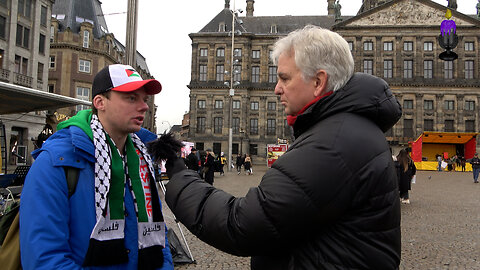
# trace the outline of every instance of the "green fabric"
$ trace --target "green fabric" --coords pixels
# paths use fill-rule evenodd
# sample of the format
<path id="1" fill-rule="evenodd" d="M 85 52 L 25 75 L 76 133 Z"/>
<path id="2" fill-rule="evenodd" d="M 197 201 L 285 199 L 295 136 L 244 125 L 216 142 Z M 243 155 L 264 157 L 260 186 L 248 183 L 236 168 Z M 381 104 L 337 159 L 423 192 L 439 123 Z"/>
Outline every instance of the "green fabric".
<path id="1" fill-rule="evenodd" d="M 110 186 L 108 194 L 108 199 L 110 210 L 110 219 L 115 220 L 124 219 L 124 199 L 125 173 L 122 159 L 119 154 L 117 148 L 113 143 L 107 133 L 106 137 L 108 142 L 110 146 L 112 159 L 111 162 L 111 175 Z"/>
<path id="2" fill-rule="evenodd" d="M 76 115 L 69 119 L 59 123 L 57 126 L 57 130 L 62 130 L 60 129 L 66 128 L 70 126 L 76 126 L 80 128 L 86 133 L 89 138 L 93 140 L 93 133 L 91 129 L 90 122 L 91 122 L 92 114 L 91 109 L 87 109 L 89 110 L 83 110 L 78 112 Z"/>
<path id="3" fill-rule="evenodd" d="M 139 173 L 140 164 L 139 160 L 139 156 L 136 152 L 136 150 L 129 135 L 126 142 L 127 161 L 128 171 L 128 175 L 131 180 L 133 191 L 135 195 L 138 211 L 138 222 L 148 222 L 148 218 L 146 210 L 145 201 L 145 197 L 142 180 L 141 179 Z"/>

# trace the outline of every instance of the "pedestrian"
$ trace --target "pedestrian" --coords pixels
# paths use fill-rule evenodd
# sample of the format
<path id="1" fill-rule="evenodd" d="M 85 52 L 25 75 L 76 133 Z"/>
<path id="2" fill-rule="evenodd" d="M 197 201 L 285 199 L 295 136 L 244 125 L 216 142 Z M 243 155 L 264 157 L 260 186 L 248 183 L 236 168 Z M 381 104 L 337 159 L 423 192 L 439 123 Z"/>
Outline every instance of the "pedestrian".
<path id="1" fill-rule="evenodd" d="M 241 154 L 238 154 L 236 158 L 236 164 L 237 174 L 239 175 L 241 173 L 242 165 L 243 165 L 242 156 Z"/>
<path id="2" fill-rule="evenodd" d="M 245 170 L 245 174 L 248 175 L 250 175 L 252 171 L 251 170 L 252 164 L 251 159 L 249 155 L 246 155 L 244 166 Z"/>
<path id="3" fill-rule="evenodd" d="M 224 152 L 221 152 L 219 157 L 220 161 L 220 175 L 224 175 L 225 174 L 224 171 L 224 167 L 226 163 L 226 158 L 224 154 Z"/>
<path id="4" fill-rule="evenodd" d="M 442 165 L 442 159 L 441 155 L 437 154 L 438 170 L 440 172 L 443 170 Z"/>
<path id="5" fill-rule="evenodd" d="M 37 150 L 32 153 L 35 159 L 24 184 L 20 213 L 20 244 L 22 269 L 104 269 L 108 267 L 118 269 L 173 269 L 172 259 L 166 235 L 166 228 L 156 187 L 152 162 L 143 141 L 152 141 L 158 136 L 141 128 L 148 108 L 147 101 L 149 97 L 162 91 L 158 80 L 143 80 L 131 66 L 116 64 L 105 67 L 96 74 L 92 88 L 92 109 L 80 111 L 73 117 L 59 124 L 55 133 Z M 64 166 L 78 167 L 78 179 L 74 193 L 69 198 Z M 134 133 L 140 131 L 144 134 L 139 137 Z"/>
<path id="6" fill-rule="evenodd" d="M 473 158 L 470 161 L 470 162 L 472 166 L 473 173 L 473 177 L 474 183 L 478 183 L 478 179 L 480 171 L 480 160 L 478 157 L 478 153 L 475 153 Z"/>
<path id="7" fill-rule="evenodd" d="M 197 157 L 197 149 L 196 149 L 193 147 L 192 146 L 190 154 L 186 157 L 185 162 L 185 163 L 187 167 L 188 168 L 197 172 L 198 172 L 199 168 L 199 161 Z"/>
<path id="8" fill-rule="evenodd" d="M 458 159 L 457 155 L 454 155 L 451 159 L 452 166 L 452 170 L 455 171 L 456 171 L 456 164 L 458 163 Z"/>
<path id="9" fill-rule="evenodd" d="M 400 205 L 395 168 L 384 133 L 400 119 L 402 112 L 399 104 L 385 80 L 363 73 L 354 73 L 354 61 L 347 42 L 337 33 L 314 26 L 307 26 L 289 34 L 276 42 L 272 54 L 272 62 L 277 68 L 278 79 L 275 91 L 284 107 L 288 122 L 293 128 L 295 139 L 285 154 L 279 157 L 263 177 L 258 187 L 251 187 L 245 197 L 235 197 L 219 189 L 214 189 L 185 168 L 181 161 L 173 155 L 166 162 L 167 173 L 171 179 L 167 185 L 166 202 L 179 220 L 194 234 L 207 243 L 221 250 L 236 255 L 251 256 L 251 269 L 397 269 L 400 263 L 401 247 Z"/>
<path id="10" fill-rule="evenodd" d="M 409 195 L 409 190 L 411 190 L 411 183 L 413 178 L 416 174 L 416 167 L 413 161 L 406 150 L 402 149 L 397 156 L 396 169 L 397 167 L 397 175 L 399 190 L 399 194 L 401 202 L 406 204 L 410 204 Z"/>
<path id="11" fill-rule="evenodd" d="M 206 152 L 205 161 L 203 165 L 204 169 L 203 170 L 205 182 L 210 183 L 208 184 L 213 185 L 214 179 L 215 166 L 215 162 L 212 151 L 210 148 L 206 150 Z"/>
<path id="12" fill-rule="evenodd" d="M 462 172 L 465 172 L 466 170 L 466 160 L 464 156 L 461 156 L 461 160 L 460 163 L 461 161 Z"/>

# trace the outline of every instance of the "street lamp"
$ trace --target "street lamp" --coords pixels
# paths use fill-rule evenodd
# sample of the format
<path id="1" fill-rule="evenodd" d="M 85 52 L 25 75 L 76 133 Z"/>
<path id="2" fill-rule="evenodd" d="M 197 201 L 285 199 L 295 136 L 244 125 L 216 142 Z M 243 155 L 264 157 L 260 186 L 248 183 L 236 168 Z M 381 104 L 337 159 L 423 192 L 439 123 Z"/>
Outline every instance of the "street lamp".
<path id="1" fill-rule="evenodd" d="M 239 71 L 234 69 L 234 63 L 238 63 L 238 59 L 233 60 L 238 52 L 234 47 L 235 43 L 235 23 L 237 19 L 237 12 L 241 13 L 244 12 L 240 9 L 236 10 L 235 7 L 235 1 L 233 1 L 233 10 L 230 10 L 232 17 L 231 43 L 231 48 L 230 71 L 230 82 L 224 82 L 230 89 L 229 94 L 230 98 L 229 115 L 229 127 L 228 150 L 228 171 L 231 171 L 233 162 L 232 157 L 232 149 L 233 123 L 232 119 L 233 109 L 233 105 L 234 87 L 240 84 L 239 80 L 234 82 L 234 77 Z M 239 30 L 238 32 L 239 36 L 241 33 Z"/>

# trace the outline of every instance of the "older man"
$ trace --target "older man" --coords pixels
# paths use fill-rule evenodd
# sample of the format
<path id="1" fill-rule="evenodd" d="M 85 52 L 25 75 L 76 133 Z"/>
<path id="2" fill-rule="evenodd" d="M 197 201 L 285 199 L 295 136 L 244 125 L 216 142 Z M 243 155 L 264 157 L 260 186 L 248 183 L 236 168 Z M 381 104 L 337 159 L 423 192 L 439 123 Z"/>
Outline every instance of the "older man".
<path id="1" fill-rule="evenodd" d="M 214 247 L 233 254 L 252 257 L 251 269 L 398 269 L 401 252 L 400 207 L 395 169 L 384 133 L 392 127 L 401 116 L 401 108 L 385 81 L 373 76 L 361 73 L 354 74 L 354 62 L 347 42 L 336 33 L 313 26 L 308 26 L 291 33 L 277 42 L 272 55 L 274 63 L 278 66 L 278 81 L 275 91 L 284 107 L 288 122 L 293 127 L 295 140 L 286 153 L 280 157 L 266 173 L 258 187 L 251 188 L 245 197 L 235 197 L 211 186 L 200 180 L 198 176 L 185 169 L 181 160 L 171 160 L 167 162 L 167 173 L 172 177 L 167 187 L 166 201 L 177 217 L 190 230 L 201 239 Z"/>

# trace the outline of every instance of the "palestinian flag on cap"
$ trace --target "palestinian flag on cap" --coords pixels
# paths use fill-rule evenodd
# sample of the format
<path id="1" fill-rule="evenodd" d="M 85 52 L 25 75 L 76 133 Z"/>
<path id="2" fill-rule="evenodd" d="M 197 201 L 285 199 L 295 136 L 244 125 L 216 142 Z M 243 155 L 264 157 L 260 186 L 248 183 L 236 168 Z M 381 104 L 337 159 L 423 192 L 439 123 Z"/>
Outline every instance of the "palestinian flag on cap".
<path id="1" fill-rule="evenodd" d="M 134 76 L 141 77 L 136 71 L 136 69 L 135 71 L 132 67 L 132 69 L 125 69 L 125 73 L 126 72 L 128 77 Z"/>

